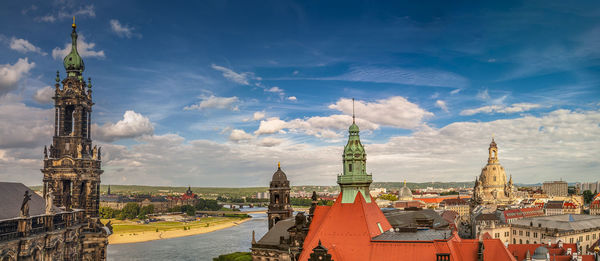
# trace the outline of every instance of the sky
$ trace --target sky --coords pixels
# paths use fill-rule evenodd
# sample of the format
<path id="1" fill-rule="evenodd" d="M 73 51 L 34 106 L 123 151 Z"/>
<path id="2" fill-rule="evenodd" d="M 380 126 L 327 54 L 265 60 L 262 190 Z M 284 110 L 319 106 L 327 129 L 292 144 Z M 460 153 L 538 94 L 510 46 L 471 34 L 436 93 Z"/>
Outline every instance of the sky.
<path id="1" fill-rule="evenodd" d="M 92 77 L 94 104 L 92 138 L 102 148 L 103 184 L 129 184 L 175 186 L 266 186 L 279 161 L 293 185 L 335 185 L 337 175 L 342 171 L 341 156 L 352 119 L 352 97 L 367 156 L 367 169 L 376 181 L 473 181 L 487 162 L 488 146 L 493 136 L 498 144 L 500 162 L 517 183 L 536 183 L 550 180 L 597 181 L 600 175 L 600 5 L 595 1 L 498 1 L 494 3 L 453 1 L 221 1 L 36 1 L 24 0 L 0 2 L 0 180 L 41 185 L 43 147 L 52 143 L 53 86 L 57 71 L 65 77 L 62 60 L 69 50 L 72 16 L 77 17 L 78 49 L 86 64 L 84 78 Z"/>

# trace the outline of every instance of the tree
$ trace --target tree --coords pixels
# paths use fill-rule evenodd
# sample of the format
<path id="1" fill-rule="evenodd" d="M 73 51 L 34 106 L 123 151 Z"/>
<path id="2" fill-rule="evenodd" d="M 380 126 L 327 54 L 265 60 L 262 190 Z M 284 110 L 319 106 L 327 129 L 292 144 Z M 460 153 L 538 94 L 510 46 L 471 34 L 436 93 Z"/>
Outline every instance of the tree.
<path id="1" fill-rule="evenodd" d="M 196 210 L 194 206 L 188 205 L 185 205 L 181 206 L 181 212 L 183 212 L 187 214 L 185 215 L 191 216 L 195 216 L 195 212 Z"/>
<path id="2" fill-rule="evenodd" d="M 146 219 L 148 214 L 152 214 L 154 211 L 154 205 L 148 205 L 141 208 L 140 209 L 138 216 L 139 219 Z"/>
<path id="3" fill-rule="evenodd" d="M 591 203 L 593 199 L 594 195 L 590 190 L 585 190 L 583 193 L 584 203 L 587 204 Z"/>
<path id="4" fill-rule="evenodd" d="M 129 204 L 128 202 L 122 210 L 122 216 L 127 219 L 132 219 L 136 218 L 139 214 L 140 208 L 138 204 L 133 202 L 130 202 Z"/>
<path id="5" fill-rule="evenodd" d="M 383 194 L 379 196 L 379 199 L 393 201 L 397 201 L 398 199 L 398 197 L 396 195 L 392 194 Z"/>
<path id="6" fill-rule="evenodd" d="M 115 216 L 115 210 L 109 207 L 100 207 L 99 211 L 100 213 L 100 217 L 103 218 L 107 219 L 114 218 Z"/>

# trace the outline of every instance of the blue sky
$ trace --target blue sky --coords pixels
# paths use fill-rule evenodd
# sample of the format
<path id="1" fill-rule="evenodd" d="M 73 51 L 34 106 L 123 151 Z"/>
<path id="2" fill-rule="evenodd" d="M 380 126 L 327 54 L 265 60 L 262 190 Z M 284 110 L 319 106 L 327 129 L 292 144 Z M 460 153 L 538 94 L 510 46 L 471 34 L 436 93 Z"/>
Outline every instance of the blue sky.
<path id="1" fill-rule="evenodd" d="M 40 184 L 41 148 L 51 140 L 51 87 L 57 69 L 64 75 L 62 59 L 70 41 L 71 17 L 75 15 L 80 37 L 79 50 L 86 64 L 85 77 L 93 78 L 95 140 L 105 148 L 103 183 L 211 186 L 265 186 L 279 160 L 295 184 L 334 184 L 335 174 L 341 171 L 340 157 L 351 115 L 351 98 L 355 98 L 359 127 L 369 155 L 368 167 L 377 181 L 439 181 L 472 180 L 486 161 L 487 147 L 493 134 L 499 143 L 502 163 L 518 182 L 531 183 L 560 178 L 571 181 L 596 180 L 600 167 L 596 158 L 600 138 L 600 6 L 591 0 L 574 3 L 539 1 L 504 1 L 497 3 L 395 1 L 391 3 L 332 1 L 206 1 L 197 3 L 150 1 L 4 1 L 0 7 L 0 119 L 9 124 L 0 127 L 0 178 L 32 184 Z"/>

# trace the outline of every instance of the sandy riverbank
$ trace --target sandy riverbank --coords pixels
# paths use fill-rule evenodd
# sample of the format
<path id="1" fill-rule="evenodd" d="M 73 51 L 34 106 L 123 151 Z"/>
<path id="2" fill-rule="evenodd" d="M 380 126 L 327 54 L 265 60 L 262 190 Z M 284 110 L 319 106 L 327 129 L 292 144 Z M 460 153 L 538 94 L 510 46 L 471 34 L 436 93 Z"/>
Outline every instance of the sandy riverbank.
<path id="1" fill-rule="evenodd" d="M 143 242 L 148 241 L 180 237 L 188 236 L 212 232 L 215 231 L 235 226 L 250 220 L 250 218 L 240 220 L 234 220 L 212 224 L 207 227 L 203 227 L 191 226 L 189 230 L 178 229 L 176 230 L 159 230 L 159 232 L 153 231 L 126 232 L 122 233 L 117 232 L 109 237 L 109 244 L 119 244 Z"/>

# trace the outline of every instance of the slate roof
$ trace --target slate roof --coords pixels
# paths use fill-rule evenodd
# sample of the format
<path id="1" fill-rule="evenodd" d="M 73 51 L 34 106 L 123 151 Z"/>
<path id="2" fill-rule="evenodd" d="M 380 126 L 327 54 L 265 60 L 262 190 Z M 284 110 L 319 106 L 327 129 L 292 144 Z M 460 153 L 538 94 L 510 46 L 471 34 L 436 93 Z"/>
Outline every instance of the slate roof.
<path id="1" fill-rule="evenodd" d="M 40 196 L 23 184 L 22 183 L 4 182 L 0 182 L 0 220 L 16 218 L 20 217 L 20 211 L 25 191 L 29 191 L 31 198 L 29 202 L 29 212 L 30 216 L 45 215 L 45 200 Z M 54 207 L 55 213 L 61 212 L 60 208 Z"/>
<path id="2" fill-rule="evenodd" d="M 283 236 L 286 241 L 289 237 L 289 234 L 287 230 L 295 224 L 295 218 L 291 218 L 279 221 L 257 242 L 257 244 L 264 245 L 269 245 L 278 246 L 280 243 L 280 237 Z"/>
<path id="3" fill-rule="evenodd" d="M 438 213 L 431 209 L 411 210 L 402 210 L 395 209 L 391 210 L 387 210 L 383 211 L 383 213 L 390 224 L 393 228 L 402 227 L 417 227 L 417 219 L 433 219 L 433 228 L 439 228 L 448 227 L 449 223 L 441 217 Z"/>
<path id="4" fill-rule="evenodd" d="M 567 214 L 559 215 L 527 218 L 514 221 L 512 224 L 517 225 L 526 226 L 530 226 L 533 222 L 533 226 L 539 226 L 544 227 L 550 229 L 557 229 L 561 232 L 574 231 L 587 229 L 596 228 L 600 227 L 600 216 L 594 215 L 587 215 Z"/>
<path id="5" fill-rule="evenodd" d="M 430 241 L 442 239 L 449 239 L 452 235 L 452 231 L 448 229 L 449 230 L 437 230 L 430 229 L 426 230 L 418 230 L 415 232 L 403 232 L 387 231 L 382 234 L 371 239 L 374 241 Z"/>

